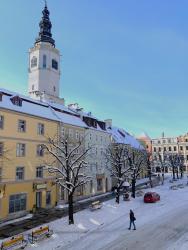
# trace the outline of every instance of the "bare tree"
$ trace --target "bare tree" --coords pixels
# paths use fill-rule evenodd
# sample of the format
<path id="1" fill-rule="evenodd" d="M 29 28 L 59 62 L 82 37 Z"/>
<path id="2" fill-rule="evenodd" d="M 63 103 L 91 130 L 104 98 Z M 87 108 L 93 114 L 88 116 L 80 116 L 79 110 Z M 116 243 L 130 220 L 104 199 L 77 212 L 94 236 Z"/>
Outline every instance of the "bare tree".
<path id="1" fill-rule="evenodd" d="M 161 171 L 162 175 L 162 186 L 164 183 L 164 177 L 165 169 L 169 167 L 170 165 L 169 158 L 170 154 L 169 156 L 168 154 L 164 152 L 162 156 L 159 152 L 155 154 L 154 160 L 154 164 L 158 167 L 160 173 Z"/>
<path id="2" fill-rule="evenodd" d="M 147 172 L 150 184 L 151 189 L 153 186 L 152 180 L 152 176 L 151 165 L 153 164 L 152 157 L 151 153 L 147 153 L 147 154 L 146 158 L 147 156 L 146 164 L 147 168 Z"/>
<path id="3" fill-rule="evenodd" d="M 136 181 L 142 172 L 143 170 L 147 168 L 147 155 L 146 151 L 141 150 L 133 148 L 132 148 L 129 153 L 129 159 L 128 157 L 129 163 L 129 165 L 131 169 L 132 173 L 131 173 L 132 191 L 132 197 L 135 198 L 136 185 Z"/>
<path id="4" fill-rule="evenodd" d="M 172 168 L 173 176 L 173 180 L 175 180 L 175 173 L 177 178 L 178 180 L 179 178 L 179 168 L 181 173 L 181 178 L 183 175 L 183 171 L 184 157 L 182 155 L 178 154 L 169 154 L 167 157 L 169 161 L 170 165 Z"/>
<path id="5" fill-rule="evenodd" d="M 69 138 L 61 138 L 59 143 L 53 139 L 49 138 L 47 145 L 43 145 L 43 147 L 54 159 L 52 163 L 46 165 L 48 170 L 50 174 L 56 174 L 56 182 L 67 191 L 68 195 L 69 213 L 69 224 L 74 224 L 73 209 L 73 199 L 75 191 L 78 187 L 85 185 L 89 180 L 90 182 L 91 177 L 85 174 L 88 165 L 85 158 L 88 153 L 90 148 L 85 149 L 83 145 L 83 141 L 79 140 L 78 142 L 74 142 L 74 148 Z"/>
<path id="6" fill-rule="evenodd" d="M 128 179 L 130 174 L 131 168 L 128 163 L 129 153 L 128 146 L 124 144 L 112 143 L 108 148 L 106 153 L 105 155 L 107 163 L 107 167 L 110 172 L 113 179 L 115 180 L 116 184 L 116 202 L 119 203 L 120 193 L 120 189 L 121 189 L 124 182 Z"/>

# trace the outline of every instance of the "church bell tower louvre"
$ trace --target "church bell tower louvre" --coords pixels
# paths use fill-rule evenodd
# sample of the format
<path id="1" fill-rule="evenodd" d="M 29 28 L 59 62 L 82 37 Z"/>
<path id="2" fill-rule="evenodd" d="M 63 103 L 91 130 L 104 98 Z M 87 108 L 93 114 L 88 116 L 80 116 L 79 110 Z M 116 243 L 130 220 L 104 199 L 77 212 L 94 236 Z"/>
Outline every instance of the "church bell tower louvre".
<path id="1" fill-rule="evenodd" d="M 48 9 L 46 2 L 44 8 L 42 12 L 42 18 L 39 24 L 40 30 L 38 36 L 35 41 L 34 47 L 29 49 L 29 67 L 28 71 L 29 76 L 28 83 L 28 92 L 31 98 L 39 100 L 45 100 L 57 102 L 62 103 L 64 100 L 59 98 L 59 92 L 60 70 L 60 54 L 59 50 L 55 48 L 55 41 L 52 36 L 51 30 L 52 26 L 50 19 L 50 13 Z"/>

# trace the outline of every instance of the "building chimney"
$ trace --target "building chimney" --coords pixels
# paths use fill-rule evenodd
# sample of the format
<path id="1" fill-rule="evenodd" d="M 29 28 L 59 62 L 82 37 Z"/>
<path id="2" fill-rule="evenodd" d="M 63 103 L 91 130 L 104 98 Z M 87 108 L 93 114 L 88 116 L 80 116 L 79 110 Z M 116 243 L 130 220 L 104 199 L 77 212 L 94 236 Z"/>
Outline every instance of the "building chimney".
<path id="1" fill-rule="evenodd" d="M 106 128 L 111 128 L 112 126 L 112 119 L 108 119 L 104 120 L 105 123 L 106 124 Z"/>

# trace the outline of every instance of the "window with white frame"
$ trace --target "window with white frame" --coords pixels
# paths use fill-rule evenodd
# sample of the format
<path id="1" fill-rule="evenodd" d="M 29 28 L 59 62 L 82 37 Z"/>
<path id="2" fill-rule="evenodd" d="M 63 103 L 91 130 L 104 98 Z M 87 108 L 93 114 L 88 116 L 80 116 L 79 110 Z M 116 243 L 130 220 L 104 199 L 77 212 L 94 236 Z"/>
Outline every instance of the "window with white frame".
<path id="1" fill-rule="evenodd" d="M 73 133 L 72 129 L 69 129 L 69 138 L 72 138 L 73 137 Z"/>
<path id="2" fill-rule="evenodd" d="M 37 65 L 37 57 L 35 56 L 33 56 L 31 60 L 31 68 L 38 66 Z"/>
<path id="3" fill-rule="evenodd" d="M 17 167 L 16 170 L 16 180 L 24 180 L 24 167 Z"/>
<path id="4" fill-rule="evenodd" d="M 21 132 L 26 132 L 26 121 L 24 120 L 18 120 L 18 131 Z"/>
<path id="5" fill-rule="evenodd" d="M 9 200 L 9 213 L 13 213 L 26 210 L 27 195 L 25 194 L 13 194 L 15 195 L 10 195 Z"/>
<path id="6" fill-rule="evenodd" d="M 47 64 L 47 56 L 45 55 L 43 55 L 43 68 L 46 68 Z"/>
<path id="7" fill-rule="evenodd" d="M 0 167 L 0 183 L 2 180 L 2 167 Z"/>
<path id="8" fill-rule="evenodd" d="M 62 125 L 61 130 L 61 136 L 64 137 L 65 135 L 65 129 Z"/>
<path id="9" fill-rule="evenodd" d="M 103 187 L 103 185 L 102 178 L 98 178 L 97 181 L 97 191 L 102 191 Z"/>
<path id="10" fill-rule="evenodd" d="M 37 133 L 40 135 L 44 135 L 44 124 L 40 123 L 38 123 L 37 129 Z"/>
<path id="11" fill-rule="evenodd" d="M 76 131 L 76 138 L 78 141 L 79 137 L 79 133 L 80 132 Z"/>
<path id="12" fill-rule="evenodd" d="M 43 147 L 42 145 L 37 145 L 37 156 L 41 156 L 40 157 L 44 156 L 44 152 Z"/>
<path id="13" fill-rule="evenodd" d="M 17 143 L 16 150 L 16 156 L 19 157 L 24 157 L 25 156 L 26 146 L 25 144 L 21 143 Z"/>
<path id="14" fill-rule="evenodd" d="M 39 166 L 37 167 L 36 168 L 36 178 L 43 178 L 43 166 Z"/>
<path id="15" fill-rule="evenodd" d="M 52 59 L 52 68 L 56 70 L 58 70 L 58 62 L 54 59 Z"/>
<path id="16" fill-rule="evenodd" d="M 3 142 L 0 142 L 0 156 L 4 155 L 3 154 L 4 149 L 4 145 Z"/>
<path id="17" fill-rule="evenodd" d="M 4 127 L 4 116 L 0 115 L 0 129 L 3 129 Z"/>

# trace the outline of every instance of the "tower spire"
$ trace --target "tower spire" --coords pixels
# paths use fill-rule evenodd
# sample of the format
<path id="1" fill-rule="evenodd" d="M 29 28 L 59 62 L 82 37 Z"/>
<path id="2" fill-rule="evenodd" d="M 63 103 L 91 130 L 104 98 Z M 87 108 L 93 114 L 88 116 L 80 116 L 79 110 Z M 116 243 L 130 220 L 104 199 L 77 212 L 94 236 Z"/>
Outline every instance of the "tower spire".
<path id="1" fill-rule="evenodd" d="M 54 48 L 55 46 L 55 42 L 53 38 L 52 39 L 52 35 L 51 31 L 52 25 L 49 17 L 50 13 L 47 6 L 47 1 L 45 0 L 45 6 L 42 12 L 43 16 L 42 15 L 42 19 L 39 24 L 40 29 L 38 38 L 36 39 L 35 44 L 39 43 L 40 42 L 45 42 L 50 43 Z"/>

